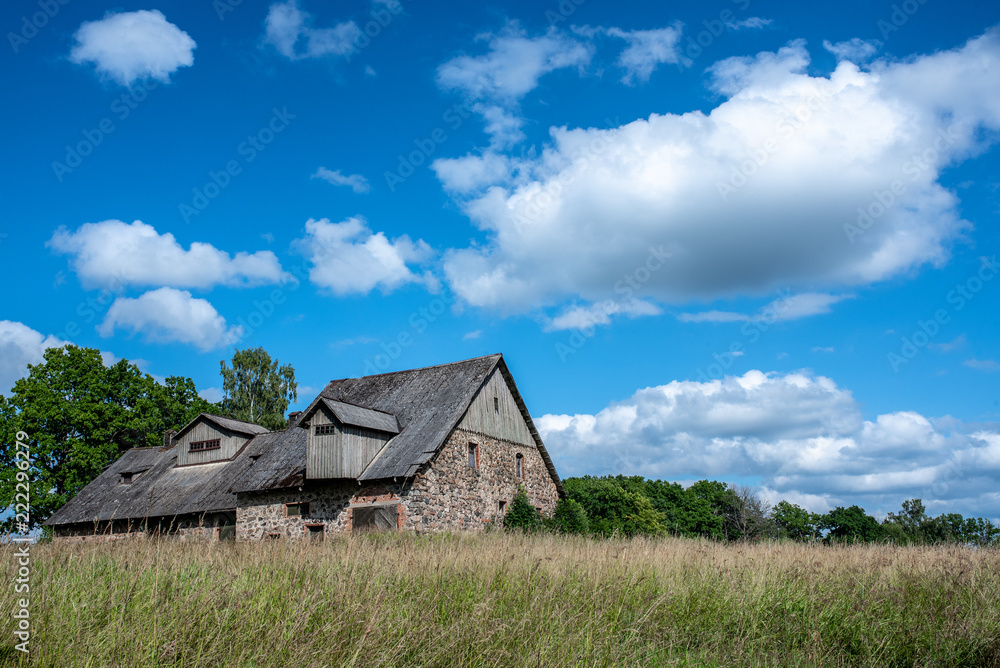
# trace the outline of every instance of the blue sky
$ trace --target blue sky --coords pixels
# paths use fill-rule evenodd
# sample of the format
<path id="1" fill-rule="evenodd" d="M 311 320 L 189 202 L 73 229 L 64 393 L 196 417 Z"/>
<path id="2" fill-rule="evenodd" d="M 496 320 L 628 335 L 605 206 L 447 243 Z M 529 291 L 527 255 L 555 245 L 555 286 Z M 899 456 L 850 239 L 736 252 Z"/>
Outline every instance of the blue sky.
<path id="1" fill-rule="evenodd" d="M 260 346 L 296 368 L 302 406 L 329 379 L 417 367 L 503 351 L 562 475 L 625 473 L 682 481 L 710 478 L 757 485 L 772 500 L 786 498 L 818 511 L 853 503 L 884 514 L 909 497 L 923 497 L 930 510 L 1000 517 L 1000 347 L 998 333 L 997 133 L 1000 128 L 1000 6 L 969 2 L 845 3 L 813 6 L 763 2 L 675 3 L 597 2 L 419 4 L 411 1 L 110 3 L 7 2 L 2 9 L 7 169 L 0 187 L 0 254 L 8 291 L 0 318 L 0 383 L 5 391 L 48 346 L 70 342 L 134 361 L 153 376 L 190 375 L 208 398 L 219 399 L 219 362 L 238 348 Z"/>

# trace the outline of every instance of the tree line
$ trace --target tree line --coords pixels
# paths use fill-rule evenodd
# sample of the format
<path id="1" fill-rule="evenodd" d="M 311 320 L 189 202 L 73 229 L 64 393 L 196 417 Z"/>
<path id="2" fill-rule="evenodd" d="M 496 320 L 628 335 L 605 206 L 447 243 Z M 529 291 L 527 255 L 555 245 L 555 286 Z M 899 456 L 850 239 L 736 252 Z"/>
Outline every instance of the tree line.
<path id="1" fill-rule="evenodd" d="M 552 517 L 543 517 L 529 501 L 523 489 L 512 502 L 504 519 L 504 527 L 532 531 L 543 530 L 599 536 L 675 536 L 733 541 L 786 540 L 801 542 L 890 542 L 903 545 L 951 543 L 981 546 L 1000 546 L 1000 527 L 983 517 L 965 518 L 956 513 L 946 513 L 936 517 L 929 516 L 920 498 L 905 500 L 899 512 L 891 513 L 881 522 L 857 505 L 836 508 L 825 514 L 812 513 L 793 503 L 781 501 L 772 507 L 751 488 L 704 480 L 685 487 L 677 483 L 618 475 L 601 477 L 588 476 L 564 479 L 563 484 L 568 498 L 559 500 Z"/>

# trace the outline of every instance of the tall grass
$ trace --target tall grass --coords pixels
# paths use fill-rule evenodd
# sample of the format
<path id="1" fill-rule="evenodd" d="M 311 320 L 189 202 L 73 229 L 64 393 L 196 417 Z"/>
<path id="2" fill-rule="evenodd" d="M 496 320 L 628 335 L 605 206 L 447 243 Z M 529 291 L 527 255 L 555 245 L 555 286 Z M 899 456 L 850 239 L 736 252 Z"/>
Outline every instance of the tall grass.
<path id="1" fill-rule="evenodd" d="M 32 547 L 31 666 L 237 666 L 241 667 L 595 665 L 867 665 L 890 666 L 941 665 L 1000 666 L 1000 551 L 949 547 L 730 545 L 682 539 L 593 540 L 582 538 L 495 533 L 474 535 L 375 535 L 340 538 L 320 543 L 220 544 L 151 540 L 106 544 L 46 544 Z M 10 633 L 0 638 L 0 663 L 21 663 Z M 9 583 L 15 571 L 11 549 L 0 550 Z M 2 596 L 3 610 L 12 610 L 17 596 L 9 584 Z"/>

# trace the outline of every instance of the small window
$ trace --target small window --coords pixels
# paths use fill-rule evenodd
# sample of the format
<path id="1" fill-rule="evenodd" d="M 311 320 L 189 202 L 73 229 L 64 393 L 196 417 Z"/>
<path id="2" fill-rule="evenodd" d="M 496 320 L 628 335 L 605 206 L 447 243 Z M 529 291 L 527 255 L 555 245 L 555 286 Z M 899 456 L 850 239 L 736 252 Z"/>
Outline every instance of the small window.
<path id="1" fill-rule="evenodd" d="M 515 473 L 517 478 L 523 478 L 523 456 L 521 453 L 517 453 L 515 460 Z"/>
<path id="2" fill-rule="evenodd" d="M 507 504 L 506 500 L 500 500 L 498 504 L 498 510 L 501 515 L 505 512 L 506 504 Z"/>
<path id="3" fill-rule="evenodd" d="M 314 431 L 315 435 L 319 436 L 322 435 L 331 435 L 336 433 L 336 426 L 332 424 L 324 424 L 320 425 L 316 425 Z"/>
<path id="4" fill-rule="evenodd" d="M 211 439 L 202 441 L 190 442 L 189 451 L 193 452 L 217 449 L 221 447 L 221 439 Z"/>
<path id="5" fill-rule="evenodd" d="M 321 524 L 310 524 L 305 526 L 307 538 L 313 541 L 322 541 L 324 538 L 325 527 Z"/>
<path id="6" fill-rule="evenodd" d="M 298 503 L 291 503 L 285 504 L 285 517 L 308 517 L 310 513 L 310 506 L 308 502 L 300 502 Z"/>
<path id="7" fill-rule="evenodd" d="M 136 476 L 137 478 L 138 475 L 131 472 L 125 472 L 121 474 L 121 484 L 131 484 Z"/>
<path id="8" fill-rule="evenodd" d="M 477 469 L 478 467 L 478 445 L 474 443 L 468 443 L 468 464 L 470 468 Z"/>
<path id="9" fill-rule="evenodd" d="M 495 413 L 499 414 L 499 401 L 498 397 L 494 397 L 494 405 Z"/>

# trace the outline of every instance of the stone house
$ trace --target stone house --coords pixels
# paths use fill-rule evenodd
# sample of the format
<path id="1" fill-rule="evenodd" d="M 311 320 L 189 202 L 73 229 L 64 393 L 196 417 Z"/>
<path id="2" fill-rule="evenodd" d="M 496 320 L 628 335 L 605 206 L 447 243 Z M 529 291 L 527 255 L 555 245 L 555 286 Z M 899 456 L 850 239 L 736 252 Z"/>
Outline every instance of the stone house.
<path id="1" fill-rule="evenodd" d="M 411 531 L 478 530 L 503 516 L 506 505 L 522 485 L 535 506 L 549 514 L 565 491 L 501 354 L 443 365 L 330 382 L 305 410 L 290 415 L 288 429 L 272 433 L 257 425 L 203 413 L 177 432 L 168 431 L 162 447 L 131 449 L 47 520 L 57 538 L 134 537 L 152 532 L 215 539 L 316 538 L 356 530 Z"/>

